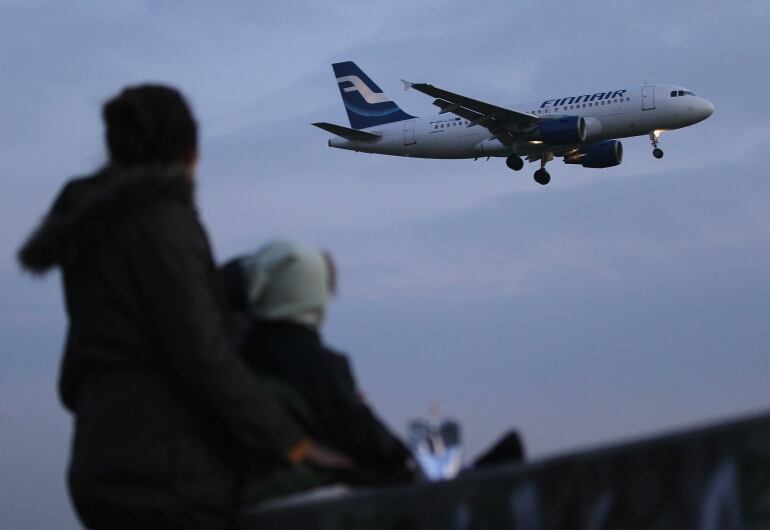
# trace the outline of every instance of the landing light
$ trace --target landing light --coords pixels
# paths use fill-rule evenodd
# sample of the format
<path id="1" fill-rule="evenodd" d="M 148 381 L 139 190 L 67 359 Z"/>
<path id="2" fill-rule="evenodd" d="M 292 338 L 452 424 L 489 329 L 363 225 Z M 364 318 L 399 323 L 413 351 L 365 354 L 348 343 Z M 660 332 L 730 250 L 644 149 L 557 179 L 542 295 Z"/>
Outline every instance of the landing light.
<path id="1" fill-rule="evenodd" d="M 659 138 L 662 133 L 666 131 L 665 130 L 659 129 L 653 131 L 653 135 L 654 135 L 656 139 Z"/>
<path id="2" fill-rule="evenodd" d="M 533 140 L 529 142 L 532 144 L 542 144 L 543 142 L 539 140 Z"/>

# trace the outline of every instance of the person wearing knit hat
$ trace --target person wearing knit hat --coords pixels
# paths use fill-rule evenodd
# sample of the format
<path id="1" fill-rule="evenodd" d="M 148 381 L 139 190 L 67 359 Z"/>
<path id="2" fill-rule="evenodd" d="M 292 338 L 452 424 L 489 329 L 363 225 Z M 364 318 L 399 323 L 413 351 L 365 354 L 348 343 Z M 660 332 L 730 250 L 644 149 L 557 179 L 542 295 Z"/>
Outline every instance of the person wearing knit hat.
<path id="1" fill-rule="evenodd" d="M 318 329 L 323 322 L 327 305 L 333 293 L 334 286 L 332 261 L 326 253 L 293 242 L 277 240 L 267 244 L 252 256 L 244 257 L 240 263 L 245 275 L 247 284 L 246 299 L 248 313 L 259 320 L 285 320 L 304 325 L 312 329 Z"/>
<path id="2" fill-rule="evenodd" d="M 225 290 L 231 308 L 244 310 L 249 319 L 249 328 L 241 342 L 240 352 L 248 365 L 259 375 L 267 375 L 292 388 L 299 395 L 308 413 L 296 415 L 314 439 L 351 457 L 357 466 L 368 471 L 372 482 L 387 482 L 412 479 L 414 466 L 411 453 L 405 446 L 377 417 L 363 399 L 357 389 L 348 358 L 328 348 L 321 339 L 320 329 L 325 319 L 328 304 L 336 290 L 336 269 L 329 253 L 290 241 L 278 240 L 266 244 L 255 253 L 234 259 L 223 267 Z"/>

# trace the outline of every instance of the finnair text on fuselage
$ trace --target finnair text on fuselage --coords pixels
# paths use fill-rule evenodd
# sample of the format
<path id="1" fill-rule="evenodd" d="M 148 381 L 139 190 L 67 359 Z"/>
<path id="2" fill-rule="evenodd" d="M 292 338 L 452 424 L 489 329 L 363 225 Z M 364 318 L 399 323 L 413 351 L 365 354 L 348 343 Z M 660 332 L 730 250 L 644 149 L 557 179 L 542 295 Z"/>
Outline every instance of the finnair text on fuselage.
<path id="1" fill-rule="evenodd" d="M 546 100 L 541 104 L 539 108 L 544 108 L 548 106 L 559 106 L 587 102 L 600 101 L 606 99 L 611 99 L 623 97 L 627 91 L 626 89 L 597 93 L 590 95 L 586 95 L 576 96 L 559 99 L 552 99 Z"/>

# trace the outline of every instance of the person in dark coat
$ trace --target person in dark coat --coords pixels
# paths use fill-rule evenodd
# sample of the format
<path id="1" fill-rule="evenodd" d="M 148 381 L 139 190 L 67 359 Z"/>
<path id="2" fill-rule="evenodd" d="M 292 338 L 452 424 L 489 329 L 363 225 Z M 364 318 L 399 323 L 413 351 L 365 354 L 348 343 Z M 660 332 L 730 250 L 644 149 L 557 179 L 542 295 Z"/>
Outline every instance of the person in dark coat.
<path id="1" fill-rule="evenodd" d="M 226 341 L 223 298 L 218 288 L 218 274 L 193 201 L 193 178 L 197 149 L 196 125 L 186 102 L 176 90 L 156 84 L 127 88 L 103 107 L 110 162 L 93 175 L 68 181 L 39 227 L 20 250 L 20 261 L 27 270 L 41 274 L 60 266 L 69 321 L 59 383 L 60 398 L 76 419 L 68 479 L 71 496 L 82 523 L 92 529 L 231 529 L 237 484 L 230 449 L 235 444 L 256 458 L 271 458 L 289 463 L 319 456 L 304 431 L 258 384 Z"/>
<path id="2" fill-rule="evenodd" d="M 357 466 L 370 472 L 365 481 L 384 483 L 414 479 L 414 464 L 410 451 L 377 417 L 359 392 L 347 357 L 327 347 L 323 342 L 319 331 L 325 316 L 326 306 L 336 287 L 336 273 L 330 256 L 323 252 L 287 241 L 274 241 L 264 246 L 255 254 L 231 260 L 222 268 L 231 308 L 249 314 L 251 323 L 239 341 L 241 354 L 257 374 L 273 377 L 293 388 L 299 395 L 309 414 L 299 414 L 305 428 L 319 441 L 350 456 Z"/>

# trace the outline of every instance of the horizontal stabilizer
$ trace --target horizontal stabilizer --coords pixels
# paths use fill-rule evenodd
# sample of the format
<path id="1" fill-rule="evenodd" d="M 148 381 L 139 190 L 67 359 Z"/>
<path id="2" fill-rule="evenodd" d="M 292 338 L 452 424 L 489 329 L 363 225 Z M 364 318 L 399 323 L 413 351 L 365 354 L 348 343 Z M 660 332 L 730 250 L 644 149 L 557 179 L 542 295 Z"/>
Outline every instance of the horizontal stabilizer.
<path id="1" fill-rule="evenodd" d="M 372 141 L 380 138 L 381 135 L 358 130 L 342 126 L 324 122 L 319 122 L 311 124 L 340 137 L 350 140 L 359 141 Z"/>

